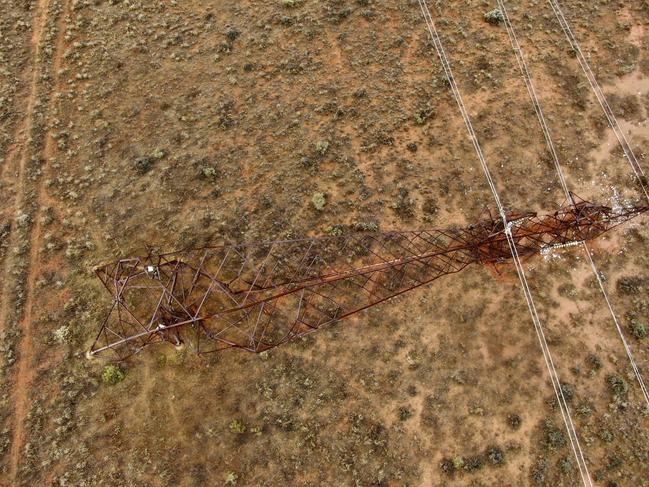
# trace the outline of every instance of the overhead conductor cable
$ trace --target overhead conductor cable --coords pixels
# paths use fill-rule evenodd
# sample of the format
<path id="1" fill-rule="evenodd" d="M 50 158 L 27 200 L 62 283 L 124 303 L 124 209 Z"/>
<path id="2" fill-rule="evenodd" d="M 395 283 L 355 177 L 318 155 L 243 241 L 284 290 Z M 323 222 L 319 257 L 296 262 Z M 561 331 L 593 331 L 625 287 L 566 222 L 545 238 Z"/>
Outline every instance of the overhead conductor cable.
<path id="1" fill-rule="evenodd" d="M 503 14 L 503 19 L 519 66 L 529 95 L 531 99 L 540 124 L 542 128 L 545 140 L 553 160 L 559 179 L 560 183 L 568 201 L 574 206 L 575 202 L 566 182 L 555 145 L 541 106 L 533 81 L 520 45 L 503 0 L 497 0 L 499 8 Z M 617 331 L 625 350 L 646 403 L 649 408 L 649 393 L 622 329 L 609 297 L 605 289 L 598 269 L 592 257 L 591 251 L 586 242 L 582 242 L 590 264 L 611 315 Z"/>
<path id="2" fill-rule="evenodd" d="M 548 0 L 551 7 L 574 52 L 581 67 L 588 80 L 591 87 L 594 92 L 599 103 L 603 110 L 609 124 L 613 130 L 624 153 L 625 157 L 631 166 L 636 177 L 648 202 L 649 200 L 649 192 L 647 189 L 647 182 L 645 174 L 634 153 L 594 74 L 587 60 L 582 51 L 581 47 L 574 34 L 559 4 L 558 0 Z"/>
<path id="3" fill-rule="evenodd" d="M 545 336 L 543 329 L 516 246 L 511 235 L 511 227 L 507 219 L 505 212 L 483 153 L 462 98 L 440 38 L 425 0 L 418 0 L 422 13 L 427 24 L 428 30 L 450 85 L 456 102 L 459 108 L 471 140 L 496 203 L 505 228 L 510 249 L 537 335 L 551 380 L 555 395 L 561 410 L 562 417 L 569 434 L 570 443 L 577 462 L 584 486 L 591 486 L 592 483 L 575 428 L 562 390 L 561 385 Z"/>

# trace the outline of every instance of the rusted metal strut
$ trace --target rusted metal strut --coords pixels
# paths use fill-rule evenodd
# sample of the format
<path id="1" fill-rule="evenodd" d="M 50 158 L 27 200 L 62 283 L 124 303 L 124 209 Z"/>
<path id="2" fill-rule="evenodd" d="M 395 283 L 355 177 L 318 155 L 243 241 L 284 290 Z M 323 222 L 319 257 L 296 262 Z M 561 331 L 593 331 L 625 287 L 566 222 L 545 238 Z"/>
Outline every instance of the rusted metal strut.
<path id="1" fill-rule="evenodd" d="M 471 264 L 499 264 L 512 258 L 501 219 L 492 219 L 461 229 L 376 233 L 370 232 L 243 245 L 212 247 L 125 259 L 97 268 L 96 273 L 113 297 L 113 303 L 90 350 L 91 355 L 112 351 L 122 359 L 155 342 L 165 341 L 176 345 L 189 344 L 199 353 L 208 353 L 228 348 L 239 348 L 254 352 L 261 352 L 304 335 L 446 275 L 459 272 Z M 618 210 L 582 201 L 550 215 L 539 216 L 534 213 L 508 215 L 511 234 L 521 256 L 530 256 L 550 247 L 595 239 L 603 233 L 646 211 L 649 207 L 637 207 Z"/>

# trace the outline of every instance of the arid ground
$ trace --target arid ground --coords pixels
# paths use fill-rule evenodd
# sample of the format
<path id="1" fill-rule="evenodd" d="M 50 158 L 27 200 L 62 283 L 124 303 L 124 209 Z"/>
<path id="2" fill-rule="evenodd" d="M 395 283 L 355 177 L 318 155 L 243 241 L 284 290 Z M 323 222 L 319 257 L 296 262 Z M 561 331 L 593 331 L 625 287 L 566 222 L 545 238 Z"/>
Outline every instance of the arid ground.
<path id="1" fill-rule="evenodd" d="M 259 355 L 233 351 L 202 357 L 166 346 L 152 347 L 120 365 L 124 379 L 113 385 L 101 378 L 107 362 L 85 356 L 111 300 L 92 273 L 96 264 L 160 249 L 349 232 L 359 228 L 414 229 L 465 225 L 483 218 L 495 205 L 415 0 L 0 0 L 0 486 L 578 486 L 581 480 L 514 267 L 493 270 L 476 266 L 407 294 L 304 339 Z M 594 483 L 603 486 L 649 487 L 649 413 L 584 251 L 576 247 L 529 259 L 524 264 Z M 554 212 L 565 200 L 504 26 L 484 21 L 497 2 L 488 0 L 428 1 L 502 199 L 510 209 Z M 507 0 L 507 6 L 525 52 L 572 191 L 583 198 L 606 205 L 643 204 L 636 181 L 547 1 Z M 643 168 L 649 171 L 649 1 L 645 0 L 563 0 L 563 8 Z M 592 245 L 606 288 L 640 368 L 649 377 L 649 229 L 646 216 L 617 229 Z M 314 208 L 316 193 L 324 195 L 324 207 Z"/>

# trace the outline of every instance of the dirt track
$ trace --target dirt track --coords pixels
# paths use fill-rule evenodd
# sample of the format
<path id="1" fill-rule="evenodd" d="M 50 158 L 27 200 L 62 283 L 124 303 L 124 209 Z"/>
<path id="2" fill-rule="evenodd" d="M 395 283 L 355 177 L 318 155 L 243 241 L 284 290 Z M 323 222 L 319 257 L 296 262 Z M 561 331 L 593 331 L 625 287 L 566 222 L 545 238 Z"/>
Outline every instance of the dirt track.
<path id="1" fill-rule="evenodd" d="M 7 158 L 8 177 L 15 195 L 14 215 L 28 215 L 25 232 L 13 231 L 9 243 L 10 250 L 18 247 L 18 238 L 28 243 L 27 261 L 21 266 L 28 271 L 24 282 L 6 281 L 0 313 L 0 322 L 6 330 L 11 326 L 10 320 L 19 317 L 18 323 L 20 336 L 16 353 L 16 360 L 11 378 L 13 411 L 11 424 L 12 434 L 8 475 L 12 485 L 18 485 L 18 474 L 26 443 L 25 422 L 29 409 L 32 380 L 35 373 L 34 350 L 32 331 L 35 286 L 38 276 L 43 272 L 39 252 L 41 241 L 40 208 L 49 202 L 42 186 L 42 171 L 47 171 L 47 163 L 55 155 L 54 142 L 48 130 L 44 133 L 42 129 L 49 111 L 60 91 L 57 73 L 61 66 L 64 44 L 65 23 L 63 18 L 50 0 L 39 0 L 34 11 L 31 44 L 30 81 L 23 121 L 15 136 L 16 143 Z M 10 298 L 16 292 L 10 286 L 19 286 L 24 297 L 22 306 L 9 315 Z M 15 268 L 22 265 L 15 260 L 23 257 L 12 250 L 5 260 L 5 275 L 12 275 Z M 44 56 L 43 50 L 47 47 L 46 30 L 56 28 L 55 51 Z M 49 86 L 42 81 L 45 73 L 53 73 L 55 88 L 52 92 Z M 35 175 L 31 168 L 34 161 L 43 161 Z M 39 117 L 39 126 L 34 125 L 35 117 Z"/>

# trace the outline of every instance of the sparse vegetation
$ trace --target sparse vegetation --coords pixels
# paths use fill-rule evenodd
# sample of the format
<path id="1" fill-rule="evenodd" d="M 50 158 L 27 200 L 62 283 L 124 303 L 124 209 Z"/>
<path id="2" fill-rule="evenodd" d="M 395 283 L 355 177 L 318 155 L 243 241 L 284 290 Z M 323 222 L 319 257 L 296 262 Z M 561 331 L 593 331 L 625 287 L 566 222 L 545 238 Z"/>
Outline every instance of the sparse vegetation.
<path id="1" fill-rule="evenodd" d="M 110 385 L 114 385 L 119 383 L 123 381 L 125 377 L 124 371 L 117 365 L 110 364 L 104 367 L 102 374 L 102 379 L 104 383 Z"/>
<path id="2" fill-rule="evenodd" d="M 504 16 L 501 10 L 499 9 L 494 9 L 484 14 L 484 18 L 486 22 L 496 25 L 501 23 L 505 21 Z"/>
<path id="3" fill-rule="evenodd" d="M 522 423 L 522 419 L 519 415 L 515 413 L 510 413 L 507 418 L 507 422 L 511 428 L 515 430 L 519 429 Z"/>
<path id="4" fill-rule="evenodd" d="M 624 295 L 634 295 L 638 294 L 645 288 L 647 280 L 646 278 L 639 276 L 627 276 L 620 278 L 617 282 L 617 286 L 618 292 Z"/>
<path id="5" fill-rule="evenodd" d="M 476 266 L 358 314 L 345 327 L 337 325 L 256 357 L 238 351 L 194 357 L 189 343 L 179 350 L 156 347 L 109 368 L 83 355 L 111 302 L 92 273 L 95 264 L 146 252 L 148 244 L 160 250 L 300 237 L 322 233 L 330 235 L 462 225 L 480 220 L 494 204 L 415 3 L 388 3 L 377 0 L 236 2 L 61 1 L 3 3 L 0 24 L 0 262 L 6 270 L 0 289 L 0 464 L 8 483 L 18 485 L 161 485 L 422 485 L 427 474 L 437 485 L 576 485 L 580 480 L 558 409 L 550 408 L 552 394 L 524 302 L 512 287 L 512 268 L 499 264 L 495 272 Z M 597 484 L 643 485 L 649 452 L 629 368 L 594 281 L 577 248 L 524 263 L 563 382 Z M 443 6 L 437 24 L 503 202 L 512 210 L 554 211 L 564 199 L 501 21 L 491 2 Z M 509 11 L 523 44 L 572 191 L 602 205 L 640 201 L 626 162 L 608 138 L 607 124 L 549 8 L 540 4 Z M 641 2 L 566 2 L 562 3 L 607 95 L 637 155 L 647 153 L 647 10 Z M 606 247 L 592 247 L 642 370 L 647 320 L 646 223 L 619 228 Z M 349 289 L 351 294 L 376 285 L 369 276 Z M 304 311 L 317 313 L 317 298 L 306 294 Z M 417 279 L 413 272 L 394 279 Z"/>
<path id="6" fill-rule="evenodd" d="M 563 431 L 555 426 L 552 422 L 547 421 L 544 425 L 544 429 L 545 439 L 544 443 L 546 447 L 552 450 L 557 450 L 562 448 L 567 445 L 567 440 L 565 435 Z"/>
<path id="7" fill-rule="evenodd" d="M 240 421 L 235 419 L 231 423 L 230 421 L 229 427 L 230 431 L 237 434 L 242 434 L 246 432 L 247 430 L 246 426 Z"/>
<path id="8" fill-rule="evenodd" d="M 143 156 L 136 159 L 134 163 L 135 169 L 139 174 L 145 174 L 151 170 L 153 166 L 154 160 L 151 156 Z"/>
<path id="9" fill-rule="evenodd" d="M 606 378 L 609 385 L 610 389 L 613 394 L 617 396 L 621 396 L 625 395 L 628 391 L 628 385 L 626 381 L 621 377 L 617 375 L 613 375 Z"/>
<path id="10" fill-rule="evenodd" d="M 314 208 L 318 211 L 322 211 L 326 205 L 326 198 L 324 194 L 319 192 L 317 192 L 313 194 L 312 199 L 312 203 Z"/>
<path id="11" fill-rule="evenodd" d="M 324 156 L 327 152 L 329 148 L 329 142 L 327 141 L 318 141 L 316 144 L 315 149 L 316 153 L 321 156 Z"/>
<path id="12" fill-rule="evenodd" d="M 646 325 L 642 322 L 636 319 L 632 319 L 630 323 L 631 332 L 634 337 L 639 340 L 646 338 L 648 333 Z"/>

